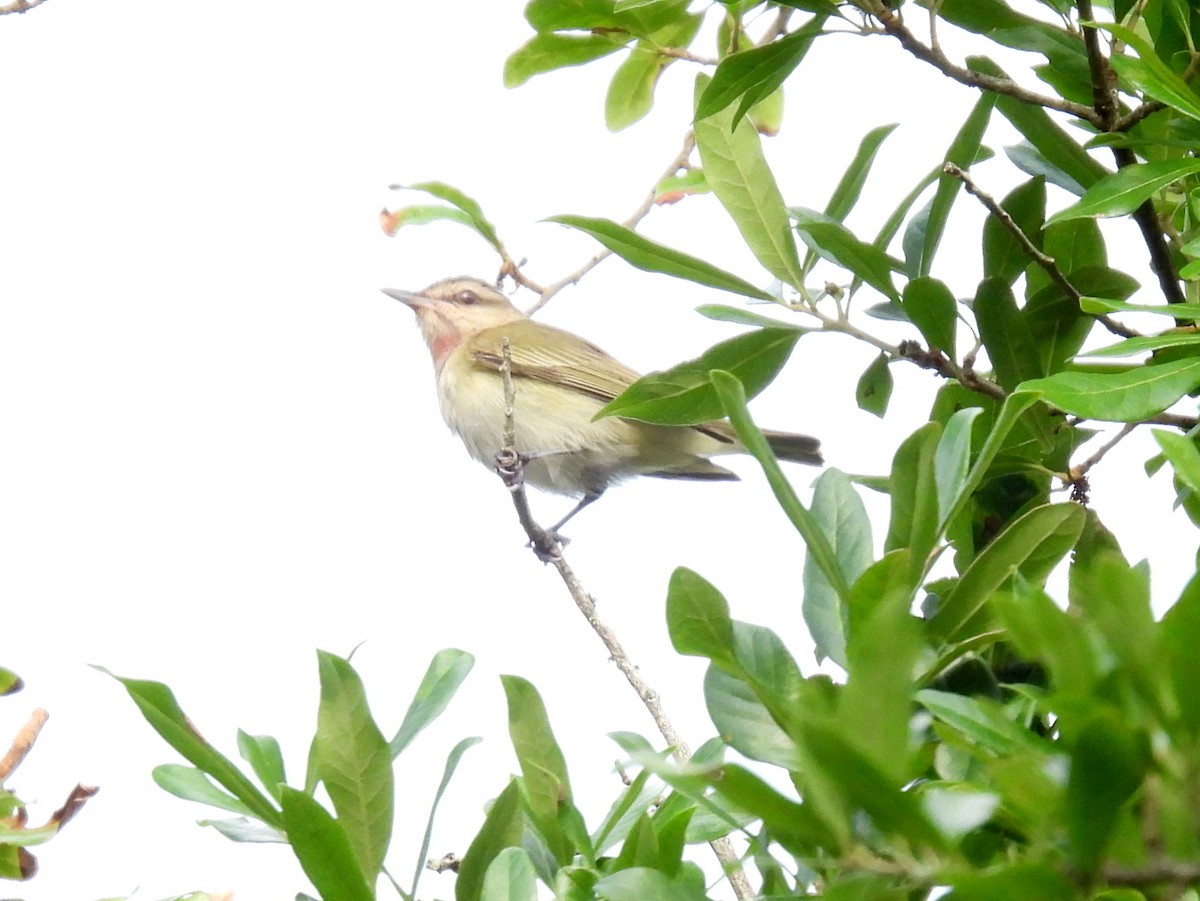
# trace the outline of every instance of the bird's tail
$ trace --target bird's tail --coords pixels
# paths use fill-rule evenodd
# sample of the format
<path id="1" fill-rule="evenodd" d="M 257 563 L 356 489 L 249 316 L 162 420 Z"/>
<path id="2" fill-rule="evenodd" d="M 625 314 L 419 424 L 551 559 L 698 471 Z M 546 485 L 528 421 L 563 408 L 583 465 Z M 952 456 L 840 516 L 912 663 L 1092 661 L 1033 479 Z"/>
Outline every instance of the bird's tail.
<path id="1" fill-rule="evenodd" d="M 823 463 L 819 440 L 810 436 L 792 433 L 766 430 L 764 436 L 776 457 L 782 460 L 815 465 L 819 465 Z"/>

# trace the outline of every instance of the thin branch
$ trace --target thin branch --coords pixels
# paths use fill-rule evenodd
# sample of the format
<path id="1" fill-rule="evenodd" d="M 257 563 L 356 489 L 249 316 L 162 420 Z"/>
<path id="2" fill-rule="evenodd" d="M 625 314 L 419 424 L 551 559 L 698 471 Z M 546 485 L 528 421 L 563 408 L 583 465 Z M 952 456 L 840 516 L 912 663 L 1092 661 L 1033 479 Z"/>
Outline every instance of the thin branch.
<path id="1" fill-rule="evenodd" d="M 1099 120 L 1098 126 L 1105 131 L 1111 130 L 1118 115 L 1118 107 L 1115 88 L 1116 81 L 1114 73 L 1100 46 L 1098 31 L 1095 27 L 1084 23 L 1094 22 L 1094 16 L 1091 0 L 1076 0 L 1076 8 L 1081 25 L 1086 54 L 1088 60 L 1093 98 L 1093 105 Z"/>
<path id="2" fill-rule="evenodd" d="M 1030 259 L 1037 263 L 1071 300 L 1078 305 L 1083 296 L 1070 282 L 1058 266 L 1055 259 L 1039 249 L 994 197 L 981 189 L 964 170 L 949 161 L 944 167 L 944 171 L 962 182 L 966 190 L 980 201 L 993 217 L 997 219 L 1014 237 Z M 1139 336 L 1137 332 L 1103 314 L 1093 317 L 1112 333 L 1126 338 Z"/>
<path id="3" fill-rule="evenodd" d="M 544 306 L 562 289 L 577 282 L 613 252 L 605 248 L 572 273 L 548 286 L 543 287 L 523 277 L 517 265 L 509 258 L 505 257 L 500 275 L 510 275 L 516 282 L 539 293 L 539 299 L 526 311 L 527 315 L 533 315 Z M 663 179 L 673 176 L 686 166 L 695 144 L 694 134 L 690 129 L 685 136 L 681 150 L 657 179 L 647 196 L 635 211 L 621 225 L 632 229 L 644 219 L 654 207 L 657 186 Z"/>
<path id="4" fill-rule="evenodd" d="M 29 720 L 16 735 L 8 751 L 0 761 L 0 783 L 7 779 L 20 765 L 33 746 L 42 728 L 48 719 L 48 712 L 39 708 L 32 713 Z"/>
<path id="5" fill-rule="evenodd" d="M 536 523 L 531 515 L 524 485 L 522 456 L 515 448 L 516 391 L 511 372 L 511 355 L 507 339 L 503 339 L 501 372 L 505 403 L 504 447 L 496 454 L 496 469 L 512 495 L 519 519 L 533 550 L 539 559 L 554 566 L 576 605 L 605 647 L 610 657 L 641 700 L 676 760 L 682 763 L 690 759 L 690 750 L 666 714 L 658 693 L 648 685 L 628 656 L 613 630 L 599 617 L 594 600 L 570 567 L 563 555 L 560 540 Z M 709 842 L 739 900 L 748 901 L 755 893 L 728 838 L 724 837 Z"/>
<path id="6" fill-rule="evenodd" d="M 1116 132 L 1125 132 L 1138 122 L 1152 114 L 1167 108 L 1166 104 L 1156 100 L 1146 101 L 1126 115 L 1118 118 L 1110 130 Z M 1189 82 L 1200 73 L 1200 53 L 1194 53 L 1187 67 L 1180 77 L 1185 82 Z"/>
<path id="7" fill-rule="evenodd" d="M 0 15 L 10 14 L 14 13 L 18 14 L 22 14 L 42 4 L 46 0 L 11 0 L 13 1 L 0 7 Z"/>
<path id="8" fill-rule="evenodd" d="M 1149 252 L 1151 270 L 1157 278 L 1164 298 L 1168 303 L 1184 303 L 1186 299 L 1172 263 L 1169 248 L 1158 219 L 1152 199 L 1147 199 L 1134 211 L 1133 216 Z M 1092 81 L 1095 119 L 1090 120 L 1105 132 L 1116 130 L 1120 124 L 1115 89 L 1115 75 L 1100 46 L 1099 37 L 1096 28 L 1084 26 L 1083 35 Z M 1137 163 L 1136 155 L 1128 147 L 1113 147 L 1112 152 L 1119 169 Z M 1076 9 L 1080 19 L 1087 22 L 1094 20 L 1091 0 L 1076 0 Z"/>
<path id="9" fill-rule="evenodd" d="M 1070 486 L 1072 490 L 1072 500 L 1082 503 L 1086 503 L 1090 486 L 1086 474 L 1104 458 L 1107 454 L 1136 429 L 1139 423 L 1126 423 L 1116 434 L 1113 438 L 1103 444 L 1098 450 L 1077 466 L 1071 467 L 1064 480 L 1065 484 Z"/>
<path id="10" fill-rule="evenodd" d="M 893 11 L 879 2 L 871 12 L 880 23 L 887 34 L 897 39 L 908 52 L 917 58 L 933 66 L 948 77 L 965 85 L 1011 97 L 1025 103 L 1059 111 L 1085 120 L 1100 128 L 1103 124 L 1096 110 L 1090 106 L 1061 98 L 1037 93 L 1023 87 L 1010 79 L 985 74 L 955 64 L 936 46 L 932 47 L 922 43 Z"/>
<path id="11" fill-rule="evenodd" d="M 694 63 L 708 67 L 714 67 L 720 63 L 718 59 L 710 57 L 703 57 L 693 53 L 686 48 L 668 47 L 654 47 L 653 52 L 659 56 L 671 59 L 678 59 Z"/>

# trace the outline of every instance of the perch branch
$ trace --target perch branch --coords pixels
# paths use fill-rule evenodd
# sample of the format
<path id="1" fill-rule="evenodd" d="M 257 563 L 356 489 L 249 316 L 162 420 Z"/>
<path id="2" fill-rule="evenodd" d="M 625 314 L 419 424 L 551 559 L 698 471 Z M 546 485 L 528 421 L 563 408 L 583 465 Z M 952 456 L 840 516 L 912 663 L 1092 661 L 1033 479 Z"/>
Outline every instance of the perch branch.
<path id="1" fill-rule="evenodd" d="M 570 567 L 563 554 L 560 540 L 535 522 L 530 512 L 522 475 L 524 459 L 515 449 L 516 390 L 511 371 L 511 356 L 508 341 L 503 339 L 501 373 L 503 383 L 505 420 L 503 437 L 505 445 L 497 454 L 497 470 L 511 493 L 518 517 L 534 551 L 539 559 L 554 566 L 577 607 L 603 644 L 612 660 L 641 700 L 677 761 L 686 762 L 690 756 L 690 750 L 666 714 L 659 695 L 641 676 L 638 668 L 630 659 L 613 630 L 599 617 L 594 600 Z M 728 838 L 724 837 L 709 842 L 730 881 L 738 900 L 748 901 L 755 893 Z"/>

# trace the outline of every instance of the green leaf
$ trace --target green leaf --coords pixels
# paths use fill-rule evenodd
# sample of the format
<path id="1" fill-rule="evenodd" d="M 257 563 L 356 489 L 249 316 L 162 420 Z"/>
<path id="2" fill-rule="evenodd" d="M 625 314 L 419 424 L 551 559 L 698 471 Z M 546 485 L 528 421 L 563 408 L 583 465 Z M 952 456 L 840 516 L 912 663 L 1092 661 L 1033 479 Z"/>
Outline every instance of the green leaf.
<path id="1" fill-rule="evenodd" d="M 835 557 L 836 564 L 845 584 L 851 586 L 873 561 L 871 530 L 865 507 L 848 477 L 838 469 L 828 468 L 818 479 L 815 485 L 810 516 L 820 529 Z M 805 560 L 802 579 L 804 590 L 802 609 L 805 622 L 814 641 L 818 661 L 827 656 L 841 667 L 846 668 L 846 618 L 845 601 L 810 553 Z"/>
<path id="2" fill-rule="evenodd" d="M 805 541 L 808 552 L 843 601 L 848 597 L 849 588 L 834 551 L 830 546 L 818 521 L 800 502 L 761 432 L 753 422 L 746 407 L 746 393 L 741 381 L 728 372 L 713 370 L 711 379 L 733 428 L 742 444 L 759 463 L 776 498 L 784 512 Z"/>
<path id="3" fill-rule="evenodd" d="M 702 889 L 694 889 L 674 881 L 664 873 L 644 867 L 634 867 L 615 872 L 601 878 L 594 887 L 595 897 L 610 901 L 645 901 L 650 898 L 659 901 L 707 901 Z"/>
<path id="4" fill-rule="evenodd" d="M 983 263 L 985 276 L 999 279 L 1010 285 L 1032 263 L 1028 253 L 1016 236 L 994 216 L 989 216 L 983 224 Z M 1001 207 L 1012 219 L 1021 232 L 1037 245 L 1044 221 L 1046 200 L 1045 179 L 1033 178 L 1014 189 L 1001 203 Z"/>
<path id="5" fill-rule="evenodd" d="M 1200 158 L 1184 158 L 1129 165 L 1107 176 L 1088 189 L 1079 201 L 1050 217 L 1048 224 L 1084 217 L 1107 217 L 1124 215 L 1132 212 L 1159 191 L 1186 176 L 1200 171 Z"/>
<path id="6" fill-rule="evenodd" d="M 436 815 L 441 799 L 464 753 L 482 740 L 477 737 L 469 737 L 459 741 L 447 756 L 443 771 L 443 775 L 432 801 L 420 850 L 417 855 L 411 888 L 408 894 L 408 898 L 417 898 L 417 892 L 420 876 L 427 868 L 428 854 Z"/>
<path id="7" fill-rule="evenodd" d="M 835 838 L 832 832 L 817 816 L 809 804 L 803 804 L 786 797 L 754 773 L 743 767 L 731 764 L 722 767 L 714 776 L 712 783 L 717 793 L 742 810 L 760 819 L 773 840 L 778 842 L 793 855 L 806 857 L 816 854 L 819 848 L 836 852 Z"/>
<path id="8" fill-rule="evenodd" d="M 612 133 L 622 130 L 643 118 L 652 109 L 654 89 L 661 72 L 671 60 L 639 41 L 632 49 L 626 60 L 619 66 L 610 83 L 605 102 L 605 124 Z"/>
<path id="9" fill-rule="evenodd" d="M 394 786 L 391 755 L 386 740 L 371 716 L 361 680 L 347 660 L 323 651 L 318 651 L 321 696 L 310 758 L 310 779 L 323 782 L 336 811 L 339 825 L 354 850 L 361 871 L 372 884 L 381 870 L 390 840 L 394 817 Z"/>
<path id="10" fill-rule="evenodd" d="M 633 779 L 613 804 L 601 825 L 591 837 L 591 842 L 597 854 L 603 854 L 626 837 L 634 824 L 642 815 L 659 801 L 661 792 L 658 784 L 650 784 L 650 771 L 643 769 Z M 616 733 L 609 736 L 615 737 Z"/>
<path id="11" fill-rule="evenodd" d="M 915 274 L 921 276 L 929 274 L 936 251 L 940 243 L 951 208 L 961 188 L 961 181 L 948 174 L 944 174 L 940 176 L 925 228 L 920 254 L 916 261 Z M 946 152 L 945 160 L 965 169 L 973 164 L 979 151 L 983 135 L 996 101 L 996 94 L 987 91 L 978 100 Z"/>
<path id="12" fill-rule="evenodd" d="M 733 629 L 727 601 L 714 586 L 697 573 L 684 567 L 677 567 L 670 578 L 667 601 L 667 621 L 672 644 L 678 654 L 705 657 L 729 667 L 735 663 L 733 653 Z"/>
<path id="13" fill-rule="evenodd" d="M 1111 33 L 1138 53 L 1138 58 L 1124 54 L 1112 54 L 1110 62 L 1119 77 L 1137 89 L 1188 117 L 1200 120 L 1200 100 L 1193 88 L 1160 59 L 1153 46 L 1134 30 L 1117 23 L 1096 23 L 1096 27 L 1101 28 Z"/>
<path id="14" fill-rule="evenodd" d="M 890 372 L 887 354 L 881 353 L 868 367 L 859 379 L 856 389 L 856 401 L 860 409 L 882 418 L 886 411 L 893 387 L 893 379 Z"/>
<path id="15" fill-rule="evenodd" d="M 630 229 L 609 220 L 572 215 L 558 215 L 545 220 L 562 224 L 589 234 L 611 251 L 635 267 L 644 271 L 660 273 L 755 299 L 779 302 L 776 298 L 754 285 L 703 260 L 657 243 Z"/>
<path id="16" fill-rule="evenodd" d="M 938 720 L 945 723 L 967 738 L 970 742 L 999 756 L 1009 756 L 1024 752 L 1047 754 L 1053 749 L 1049 743 L 1039 738 L 1026 727 L 1014 721 L 1004 708 L 989 699 L 929 689 L 916 692 L 916 700 Z"/>
<path id="17" fill-rule="evenodd" d="M 759 136 L 752 126 L 744 120 L 733 126 L 733 113 L 727 108 L 722 112 L 697 121 L 694 130 L 702 165 L 709 185 L 735 223 L 751 251 L 767 271 L 783 282 L 799 288 L 803 283 L 803 274 L 782 195 L 763 154 Z M 698 100 L 709 83 L 705 76 L 699 76 L 696 83 Z"/>
<path id="18" fill-rule="evenodd" d="M 18 692 L 24 687 L 23 680 L 15 673 L 5 668 L 0 667 L 0 697 Z"/>
<path id="19" fill-rule="evenodd" d="M 728 55 L 720 63 L 696 104 L 695 120 L 701 120 L 720 112 L 741 97 L 741 101 L 732 118 L 731 125 L 737 125 L 750 107 L 775 91 L 801 62 L 821 30 L 825 20 L 822 15 L 810 20 L 797 30 L 762 46 Z"/>
<path id="20" fill-rule="evenodd" d="M 506 848 L 522 846 L 523 820 L 521 813 L 521 789 L 519 779 L 513 778 L 488 809 L 484 823 L 464 855 L 455 884 L 455 901 L 479 901 L 486 872 L 492 860 Z"/>
<path id="21" fill-rule="evenodd" d="M 854 742 L 895 785 L 909 780 L 911 695 L 917 661 L 924 650 L 919 622 L 910 613 L 914 593 L 907 578 L 912 566 L 908 551 L 899 549 L 864 571 L 853 586 L 849 607 L 849 631 L 846 650 L 848 678 L 838 703 L 837 716 L 843 735 L 853 736 Z"/>
<path id="22" fill-rule="evenodd" d="M 941 529 L 947 528 L 949 512 L 956 508 L 962 498 L 969 471 L 972 430 L 975 419 L 984 411 L 979 407 L 968 407 L 953 414 L 946 424 L 934 456 L 934 473 L 937 495 L 938 516 L 937 521 Z"/>
<path id="23" fill-rule="evenodd" d="M 823 212 L 826 217 L 832 220 L 841 222 L 848 216 L 860 197 L 868 175 L 883 142 L 897 128 L 896 123 L 877 127 L 868 132 L 858 143 L 858 149 L 831 196 Z"/>
<path id="24" fill-rule="evenodd" d="M 196 768 L 175 764 L 162 764 L 153 769 L 152 776 L 156 784 L 165 791 L 185 800 L 201 803 L 246 816 L 254 816 L 253 812 L 245 805 L 229 794 L 217 787 L 204 772 Z"/>
<path id="25" fill-rule="evenodd" d="M 1085 358 L 1119 358 L 1172 347 L 1184 347 L 1200 345 L 1200 334 L 1192 332 L 1171 332 L 1158 335 L 1139 336 L 1125 339 L 1115 344 L 1083 352 L 1079 356 Z"/>
<path id="26" fill-rule="evenodd" d="M 458 208 L 430 204 L 426 205 L 418 204 L 401 208 L 389 213 L 384 212 L 384 231 L 392 237 L 401 227 L 423 225 L 438 221 L 451 221 L 474 228 L 474 223 L 468 215 Z"/>
<path id="27" fill-rule="evenodd" d="M 1051 181 L 1079 195 L 1108 174 L 1108 170 L 1088 154 L 1074 137 L 1039 106 L 1005 95 L 997 98 L 996 108 L 1025 138 L 1044 164 L 1049 166 L 1061 176 Z M 1007 77 L 1006 73 L 991 60 L 981 57 L 968 57 L 968 63 L 971 69 L 1000 77 Z M 1074 43 L 1082 47 L 1078 38 L 1073 38 Z"/>
<path id="28" fill-rule="evenodd" d="M 955 357 L 957 321 L 957 302 L 949 288 L 939 280 L 926 275 L 909 280 L 903 291 L 902 306 L 910 321 L 914 324 L 931 347 L 943 350 L 951 358 Z"/>
<path id="29" fill-rule="evenodd" d="M 534 867 L 528 853 L 522 848 L 509 847 L 502 850 L 490 863 L 485 872 L 479 901 L 537 901 L 537 882 Z"/>
<path id="30" fill-rule="evenodd" d="M 561 68 L 584 64 L 612 53 L 624 46 L 626 42 L 605 34 L 571 35 L 552 33 L 542 33 L 535 36 L 508 57 L 504 67 L 503 81 L 506 88 L 516 88 L 534 76 Z"/>
<path id="31" fill-rule="evenodd" d="M 437 652 L 431 661 L 421 682 L 410 704 L 399 729 L 389 744 L 389 749 L 393 758 L 399 755 L 417 735 L 443 712 L 474 665 L 474 658 L 470 653 L 450 648 Z"/>
<path id="32" fill-rule="evenodd" d="M 1077 539 L 1083 527 L 1085 516 L 1083 508 L 1072 503 L 1037 506 L 1010 523 L 971 563 L 929 621 L 929 633 L 940 642 L 962 640 L 962 629 L 987 605 L 990 598 L 1026 561 L 1043 550 L 1042 544 L 1055 538 L 1054 547 L 1060 557 L 1067 552 Z"/>
<path id="33" fill-rule="evenodd" d="M 1200 492 L 1200 451 L 1192 438 L 1178 433 L 1159 430 L 1154 430 L 1152 434 L 1172 466 L 1178 478 L 1193 491 Z"/>
<path id="34" fill-rule="evenodd" d="M 953 888 L 950 894 L 943 896 L 948 901 L 1013 901 L 1018 898 L 1024 901 L 1066 901 L 1079 897 L 1074 884 L 1051 863 L 1017 863 L 986 870 L 966 869 L 956 872 L 950 880 Z"/>
<path id="35" fill-rule="evenodd" d="M 325 901 L 375 901 L 375 891 L 363 873 L 349 837 L 341 822 L 335 819 L 309 795 L 285 785 L 281 787 L 282 811 L 282 826 L 287 832 L 288 840 L 306 875 Z"/>
<path id="36" fill-rule="evenodd" d="M 1161 412 L 1188 393 L 1200 387 L 1200 359 L 1191 358 L 1152 365 L 1143 365 L 1123 372 L 1099 373 L 1068 371 L 1024 382 L 1018 388 L 1019 393 L 1035 395 L 1064 411 L 1085 418 L 1103 421 L 1134 422 L 1149 418 Z"/>
<path id="37" fill-rule="evenodd" d="M 525 20 L 539 33 L 566 30 L 587 30 L 619 27 L 620 21 L 614 14 L 612 0 L 530 0 L 524 11 Z"/>
<path id="38" fill-rule="evenodd" d="M 1079 305 L 1085 313 L 1103 314 L 1127 312 L 1132 313 L 1146 313 L 1164 315 L 1178 320 L 1191 321 L 1200 319 L 1200 305 L 1186 304 L 1152 305 L 1135 304 L 1098 297 L 1083 297 Z"/>
<path id="39" fill-rule="evenodd" d="M 891 300 L 898 301 L 900 296 L 892 280 L 892 272 L 904 270 L 903 264 L 872 245 L 860 240 L 841 224 L 802 217 L 795 224 L 801 238 L 812 251 L 849 271 L 858 279 L 870 285 Z"/>
<path id="40" fill-rule="evenodd" d="M 1045 374 L 1032 332 L 1017 306 L 1010 287 L 1005 282 L 992 278 L 985 278 L 978 286 L 973 308 L 980 335 L 994 369 L 996 379 L 1002 387 L 1011 390 L 1024 380 Z"/>
<path id="41" fill-rule="evenodd" d="M 890 481 L 892 502 L 889 528 L 884 547 L 886 553 L 907 547 L 911 552 L 911 584 L 915 585 L 924 571 L 940 531 L 934 460 L 942 430 L 938 422 L 929 422 L 910 435 L 897 450 L 893 458 Z"/>
<path id="42" fill-rule="evenodd" d="M 449 203 L 460 210 L 469 218 L 471 227 L 494 248 L 503 253 L 503 245 L 493 225 L 485 216 L 479 203 L 457 188 L 439 181 L 429 181 L 401 187 L 405 189 L 424 192 Z"/>
<path id="43" fill-rule="evenodd" d="M 267 791 L 278 801 L 279 797 L 279 785 L 287 781 L 281 749 L 277 740 L 270 736 L 252 736 L 239 729 L 237 737 L 240 755 L 250 764 L 256 776 Z"/>
<path id="44" fill-rule="evenodd" d="M 944 843 L 921 809 L 914 794 L 905 791 L 861 752 L 857 745 L 835 729 L 818 722 L 810 722 L 805 729 L 804 742 L 813 764 L 821 776 L 837 786 L 842 796 L 850 805 L 863 811 L 871 818 L 872 825 L 886 835 L 902 836 L 911 846 L 940 848 Z"/>
<path id="45" fill-rule="evenodd" d="M 704 695 L 708 713 L 723 740 L 745 757 L 764 762 L 789 770 L 803 769 L 802 759 L 794 741 L 781 727 L 751 685 L 743 678 L 727 672 L 714 664 L 707 669 L 704 681 Z"/>
<path id="46" fill-rule="evenodd" d="M 801 329 L 777 318 L 760 314 L 743 308 L 717 304 L 705 304 L 696 308 L 696 312 L 705 317 L 713 320 L 757 327 L 780 328 L 796 328 L 803 333 L 807 333 L 807 329 Z"/>
<path id="47" fill-rule="evenodd" d="M 713 346 L 699 357 L 662 372 L 649 373 L 639 379 L 596 414 L 596 418 L 613 415 L 666 425 L 694 425 L 712 421 L 724 415 L 722 403 L 708 375 L 715 369 L 732 372 L 749 396 L 757 395 L 773 380 L 789 357 L 802 332 L 796 329 L 776 327 L 759 329 L 730 339 Z"/>
<path id="48" fill-rule="evenodd" d="M 1075 738 L 1066 796 L 1066 820 L 1076 865 L 1085 873 L 1094 873 L 1102 860 L 1116 824 L 1118 814 L 1141 784 L 1148 760 L 1143 736 L 1135 735 L 1115 712 L 1106 712 L 1091 719 Z"/>
<path id="49" fill-rule="evenodd" d="M 545 707 L 540 695 L 531 683 L 517 676 L 501 676 L 508 707 L 509 733 L 521 768 L 527 801 L 532 816 L 555 858 L 562 864 L 570 860 L 572 850 L 559 824 L 560 805 L 571 802 L 572 795 L 565 759 L 551 729 Z"/>
<path id="50" fill-rule="evenodd" d="M 1160 627 L 1161 642 L 1165 658 L 1164 664 L 1179 710 L 1179 720 L 1187 738 L 1193 741 L 1200 733 L 1200 694 L 1194 687 L 1200 684 L 1200 656 L 1196 652 L 1196 636 L 1200 634 L 1200 574 L 1193 576 L 1177 600 L 1163 616 Z"/>
<path id="51" fill-rule="evenodd" d="M 962 488 L 959 501 L 946 517 L 946 522 L 954 522 L 972 500 L 972 495 L 982 482 L 1012 429 L 1025 411 L 1039 400 L 1037 395 L 1030 393 L 1010 394 L 1004 401 L 993 425 L 983 446 L 976 457 L 966 481 Z"/>
<path id="52" fill-rule="evenodd" d="M 170 689 L 163 683 L 119 677 L 102 668 L 96 667 L 121 683 L 151 726 L 172 747 L 191 763 L 210 776 L 252 811 L 253 815 L 272 826 L 281 827 L 281 816 L 270 800 L 239 770 L 235 764 L 219 752 L 202 737 L 182 710 Z"/>

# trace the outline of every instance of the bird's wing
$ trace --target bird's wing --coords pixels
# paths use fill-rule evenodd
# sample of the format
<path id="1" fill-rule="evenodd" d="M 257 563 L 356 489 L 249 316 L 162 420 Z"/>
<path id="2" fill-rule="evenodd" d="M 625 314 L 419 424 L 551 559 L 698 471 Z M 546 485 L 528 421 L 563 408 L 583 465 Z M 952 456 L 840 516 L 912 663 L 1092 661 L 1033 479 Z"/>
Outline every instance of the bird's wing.
<path id="1" fill-rule="evenodd" d="M 508 324 L 482 330 L 466 341 L 466 349 L 471 359 L 478 365 L 498 371 L 502 364 L 502 338 L 508 337 L 513 377 L 534 379 L 564 386 L 607 403 L 620 394 L 639 377 L 638 373 L 617 361 L 599 348 L 572 333 L 530 320 L 519 320 Z"/>

